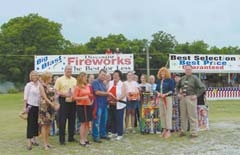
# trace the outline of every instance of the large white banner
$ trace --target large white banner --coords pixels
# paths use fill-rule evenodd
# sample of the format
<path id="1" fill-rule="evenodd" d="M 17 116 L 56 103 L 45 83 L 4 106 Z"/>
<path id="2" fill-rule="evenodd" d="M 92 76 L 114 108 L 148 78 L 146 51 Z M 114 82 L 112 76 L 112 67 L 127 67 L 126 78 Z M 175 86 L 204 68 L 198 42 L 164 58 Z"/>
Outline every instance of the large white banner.
<path id="1" fill-rule="evenodd" d="M 184 72 L 184 69 L 185 65 L 191 65 L 193 68 L 193 72 L 202 73 L 240 73 L 240 55 L 210 55 L 192 54 L 170 54 L 169 57 L 170 72 Z"/>
<path id="2" fill-rule="evenodd" d="M 79 74 L 80 72 L 84 72 L 93 74 L 97 74 L 98 73 L 100 69 L 105 69 L 110 73 L 117 69 L 125 73 L 129 71 L 133 71 L 134 69 L 134 58 L 133 54 L 102 54 L 98 55 L 36 55 L 35 58 L 34 63 L 35 71 L 41 73 L 47 70 L 53 73 L 54 74 L 62 74 L 64 73 L 64 69 L 67 64 L 70 64 L 73 68 L 73 74 Z"/>

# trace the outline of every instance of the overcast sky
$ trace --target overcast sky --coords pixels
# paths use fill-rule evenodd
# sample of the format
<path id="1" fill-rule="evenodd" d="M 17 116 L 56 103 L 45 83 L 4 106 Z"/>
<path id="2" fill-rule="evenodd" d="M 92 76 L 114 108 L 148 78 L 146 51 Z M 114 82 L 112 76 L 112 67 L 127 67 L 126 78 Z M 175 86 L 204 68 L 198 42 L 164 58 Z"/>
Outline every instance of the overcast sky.
<path id="1" fill-rule="evenodd" d="M 117 0 L 40 0 L 0 0 L 0 25 L 8 21 L 12 18 L 27 15 L 30 13 L 37 13 L 41 16 L 62 24 L 62 33 L 66 39 L 76 43 L 87 43 L 91 37 L 100 36 L 106 37 L 109 33 L 118 34 L 122 33 L 122 34 L 129 39 L 141 39 L 145 38 L 151 40 L 151 36 L 152 34 L 161 30 L 175 36 L 176 39 L 179 43 L 192 42 L 196 40 L 203 40 L 211 46 L 223 47 L 224 46 L 240 46 L 240 17 L 239 13 L 240 9 L 240 0 Z"/>

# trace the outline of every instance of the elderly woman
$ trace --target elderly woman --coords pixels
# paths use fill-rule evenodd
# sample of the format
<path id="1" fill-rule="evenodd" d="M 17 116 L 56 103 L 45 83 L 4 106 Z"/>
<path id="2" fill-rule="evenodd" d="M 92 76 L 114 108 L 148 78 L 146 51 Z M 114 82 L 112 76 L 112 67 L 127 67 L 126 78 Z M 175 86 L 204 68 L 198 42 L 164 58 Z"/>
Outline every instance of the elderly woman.
<path id="1" fill-rule="evenodd" d="M 52 104 L 50 100 L 49 100 L 44 92 L 44 88 L 43 87 L 39 81 L 39 76 L 37 72 L 35 71 L 31 71 L 29 76 L 30 78 L 30 82 L 27 83 L 24 89 L 24 111 L 28 112 L 27 125 L 27 150 L 31 150 L 32 149 L 32 145 L 38 146 L 38 143 L 36 142 L 36 138 L 38 135 L 38 120 L 39 108 L 39 104 L 41 100 L 41 97 L 43 97 L 46 101 L 48 104 Z"/>
<path id="2" fill-rule="evenodd" d="M 126 106 L 126 104 L 119 102 L 119 100 L 124 101 L 126 101 L 126 88 L 125 84 L 121 81 L 122 79 L 122 72 L 118 70 L 115 70 L 113 73 L 113 80 L 109 82 L 108 92 L 109 92 L 114 96 L 108 98 L 108 103 L 110 104 L 110 108 L 114 109 L 113 110 L 111 124 L 111 130 L 114 135 L 116 134 L 117 135 L 116 140 L 121 140 L 123 135 L 123 124 L 124 110 Z"/>
<path id="3" fill-rule="evenodd" d="M 163 129 L 163 131 L 161 135 L 164 138 L 168 138 L 171 136 L 172 122 L 172 97 L 175 87 L 175 83 L 173 79 L 171 79 L 170 73 L 168 69 L 165 67 L 163 67 L 159 69 L 157 76 L 159 79 L 157 83 L 157 87 L 156 90 L 158 93 L 160 108 L 160 113 L 161 125 Z"/>
<path id="4" fill-rule="evenodd" d="M 45 99 L 42 99 L 41 103 L 40 101 L 39 112 L 39 123 L 41 126 L 41 132 L 43 141 L 44 149 L 47 150 L 52 147 L 51 146 L 49 143 L 49 139 L 50 129 L 52 122 L 54 119 L 54 115 L 55 111 L 53 107 L 54 107 L 54 105 L 53 103 L 49 104 Z M 53 86 L 49 85 L 52 81 L 52 73 L 48 72 L 44 72 L 41 76 L 41 82 L 44 89 L 44 91 L 47 97 L 51 102 L 55 102 L 55 98 L 54 94 L 55 94 Z M 56 104 L 58 104 L 57 102 Z"/>

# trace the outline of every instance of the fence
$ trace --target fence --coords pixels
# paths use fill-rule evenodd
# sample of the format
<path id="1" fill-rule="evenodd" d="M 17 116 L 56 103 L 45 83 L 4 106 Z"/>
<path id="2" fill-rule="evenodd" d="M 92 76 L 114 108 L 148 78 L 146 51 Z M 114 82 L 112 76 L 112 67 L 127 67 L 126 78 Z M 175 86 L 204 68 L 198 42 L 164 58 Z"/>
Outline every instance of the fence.
<path id="1" fill-rule="evenodd" d="M 210 87 L 207 89 L 206 96 L 209 101 L 210 100 L 240 100 L 240 87 Z"/>

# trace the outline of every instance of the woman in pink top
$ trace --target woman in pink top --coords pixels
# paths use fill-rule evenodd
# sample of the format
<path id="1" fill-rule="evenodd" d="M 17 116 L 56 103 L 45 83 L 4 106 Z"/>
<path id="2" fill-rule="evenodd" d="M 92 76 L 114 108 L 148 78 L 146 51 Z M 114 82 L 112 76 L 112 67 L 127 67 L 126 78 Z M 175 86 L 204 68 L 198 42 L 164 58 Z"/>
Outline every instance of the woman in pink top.
<path id="1" fill-rule="evenodd" d="M 127 99 L 126 116 L 125 121 L 126 133 L 128 133 L 129 116 L 130 118 L 131 116 L 131 126 L 133 130 L 131 131 L 134 133 L 136 132 L 134 128 L 135 120 L 135 113 L 137 106 L 138 102 L 140 99 L 140 94 L 138 86 L 138 84 L 135 80 L 134 82 L 134 74 L 132 72 L 128 72 L 127 75 L 127 81 L 124 82 L 124 83 L 126 86 Z"/>

